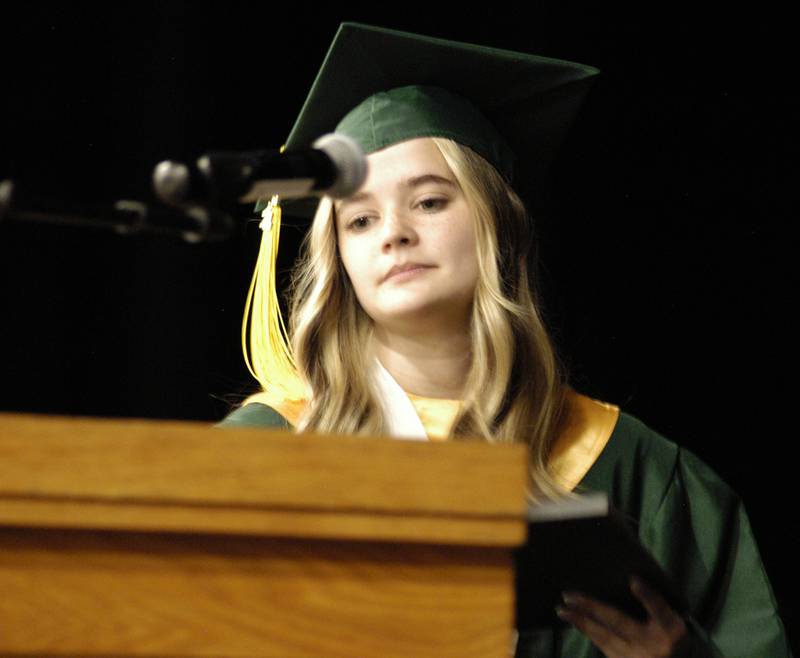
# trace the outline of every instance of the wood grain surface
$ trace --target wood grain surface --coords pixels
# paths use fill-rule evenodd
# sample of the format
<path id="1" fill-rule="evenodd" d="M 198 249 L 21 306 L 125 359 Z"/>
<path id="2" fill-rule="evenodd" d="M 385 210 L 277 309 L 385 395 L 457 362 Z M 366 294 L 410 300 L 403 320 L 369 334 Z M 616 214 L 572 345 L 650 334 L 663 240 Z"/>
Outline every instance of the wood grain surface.
<path id="1" fill-rule="evenodd" d="M 390 544 L 374 542 L 326 542 L 145 533 L 19 530 L 4 529 L 0 535 L 0 654 L 24 656 L 198 656 L 235 657 L 446 656 L 475 657 L 506 656 L 513 620 L 512 574 L 507 553 L 499 549 Z"/>
<path id="2" fill-rule="evenodd" d="M 0 414 L 0 656 L 54 658 L 145 656 L 149 658 L 214 657 L 223 658 L 385 656 L 507 657 L 513 622 L 513 576 L 511 549 L 525 540 L 525 451 L 523 446 L 491 446 L 477 442 L 437 444 L 389 439 L 300 435 L 272 431 L 215 429 L 199 423 L 50 417 Z"/>
<path id="3" fill-rule="evenodd" d="M 391 540 L 510 545 L 524 541 L 524 486 L 526 474 L 524 446 L 491 446 L 478 442 L 431 443 L 373 438 L 302 435 L 274 431 L 217 429 L 200 423 L 51 417 L 0 414 L 0 524 L 50 526 L 250 533 L 273 535 L 368 538 Z"/>

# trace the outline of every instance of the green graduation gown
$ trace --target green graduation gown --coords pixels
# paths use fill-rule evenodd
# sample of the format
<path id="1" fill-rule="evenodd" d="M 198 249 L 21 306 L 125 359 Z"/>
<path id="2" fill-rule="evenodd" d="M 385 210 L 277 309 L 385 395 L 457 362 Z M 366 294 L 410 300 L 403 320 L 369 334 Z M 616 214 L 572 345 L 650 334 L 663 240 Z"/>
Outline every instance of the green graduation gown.
<path id="1" fill-rule="evenodd" d="M 775 600 L 758 551 L 744 507 L 735 493 L 709 468 L 690 452 L 667 440 L 630 415 L 621 413 L 609 440 L 576 489 L 581 492 L 606 491 L 612 504 L 636 524 L 640 539 L 684 593 L 691 613 L 688 623 L 691 638 L 689 654 L 692 658 L 786 658 L 791 653 Z M 598 658 L 603 655 L 583 634 L 571 627 L 560 627 L 545 631 L 520 633 L 516 658 L 556 656 L 566 658 Z M 289 427 L 289 423 L 273 409 L 263 404 L 253 403 L 235 410 L 221 422 L 219 426 Z"/>

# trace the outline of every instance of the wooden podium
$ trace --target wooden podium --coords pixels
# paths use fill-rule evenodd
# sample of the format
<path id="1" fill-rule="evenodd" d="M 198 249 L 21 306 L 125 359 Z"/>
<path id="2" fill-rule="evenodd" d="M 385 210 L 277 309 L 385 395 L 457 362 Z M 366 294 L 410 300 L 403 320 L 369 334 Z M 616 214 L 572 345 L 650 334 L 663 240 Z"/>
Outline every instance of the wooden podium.
<path id="1" fill-rule="evenodd" d="M 477 442 L 436 443 L 345 437 L 294 435 L 277 431 L 216 429 L 200 423 L 92 419 L 0 414 L 0 656 L 81 658 L 85 656 L 212 657 L 507 657 L 514 623 L 512 548 L 525 541 L 525 447 L 490 446 Z"/>

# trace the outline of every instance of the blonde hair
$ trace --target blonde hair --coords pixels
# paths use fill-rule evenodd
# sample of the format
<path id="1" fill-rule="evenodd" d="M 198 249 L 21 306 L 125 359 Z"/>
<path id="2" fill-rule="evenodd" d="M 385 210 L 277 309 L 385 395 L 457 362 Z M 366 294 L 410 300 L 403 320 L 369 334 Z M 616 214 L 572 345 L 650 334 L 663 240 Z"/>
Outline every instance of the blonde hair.
<path id="1" fill-rule="evenodd" d="M 558 431 L 564 400 L 564 381 L 560 365 L 537 308 L 534 283 L 528 259 L 533 242 L 532 224 L 519 197 L 488 162 L 469 148 L 448 139 L 433 138 L 474 212 L 479 276 L 475 293 L 471 324 L 472 362 L 464 388 L 464 403 L 451 432 L 452 437 L 479 437 L 494 443 L 526 442 L 529 447 L 531 497 L 553 497 L 565 493 L 547 471 L 548 459 Z M 299 373 L 311 390 L 311 400 L 296 430 L 356 434 L 384 434 L 383 414 L 368 379 L 367 351 L 363 349 L 372 331 L 372 322 L 359 304 L 339 256 L 333 203 L 323 198 L 305 240 L 292 284 L 290 323 L 292 349 Z"/>

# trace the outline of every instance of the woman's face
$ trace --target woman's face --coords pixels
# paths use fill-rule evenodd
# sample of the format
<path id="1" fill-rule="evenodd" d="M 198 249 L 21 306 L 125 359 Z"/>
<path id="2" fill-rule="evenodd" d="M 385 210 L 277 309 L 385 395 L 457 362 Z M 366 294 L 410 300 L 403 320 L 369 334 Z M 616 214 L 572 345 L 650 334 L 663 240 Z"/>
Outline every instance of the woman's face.
<path id="1" fill-rule="evenodd" d="M 336 203 L 336 226 L 340 255 L 359 302 L 375 323 L 388 329 L 425 330 L 435 327 L 461 329 L 468 326 L 478 270 L 473 213 L 453 174 L 431 138 L 418 138 L 391 146 L 368 156 L 369 172 L 365 183 L 356 195 Z"/>

